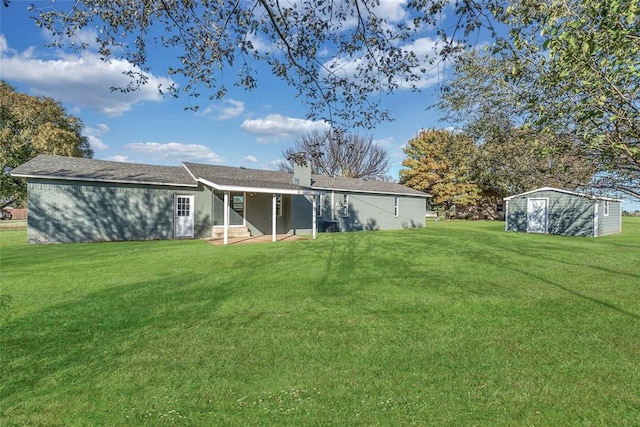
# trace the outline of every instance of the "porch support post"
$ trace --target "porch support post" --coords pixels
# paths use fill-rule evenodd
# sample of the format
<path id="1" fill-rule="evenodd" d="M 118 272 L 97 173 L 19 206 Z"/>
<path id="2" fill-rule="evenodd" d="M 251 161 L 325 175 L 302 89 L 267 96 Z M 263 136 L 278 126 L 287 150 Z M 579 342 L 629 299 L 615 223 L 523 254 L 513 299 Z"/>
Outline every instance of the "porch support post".
<path id="1" fill-rule="evenodd" d="M 317 200 L 318 196 L 314 195 L 312 197 L 312 237 L 315 241 L 316 238 L 317 232 Z"/>
<path id="2" fill-rule="evenodd" d="M 276 238 L 277 216 L 277 194 L 273 192 L 272 199 L 272 242 L 276 242 Z"/>
<path id="3" fill-rule="evenodd" d="M 224 210 L 223 239 L 223 243 L 224 245 L 228 244 L 228 238 L 229 216 L 229 191 L 225 191 L 224 194 Z"/>

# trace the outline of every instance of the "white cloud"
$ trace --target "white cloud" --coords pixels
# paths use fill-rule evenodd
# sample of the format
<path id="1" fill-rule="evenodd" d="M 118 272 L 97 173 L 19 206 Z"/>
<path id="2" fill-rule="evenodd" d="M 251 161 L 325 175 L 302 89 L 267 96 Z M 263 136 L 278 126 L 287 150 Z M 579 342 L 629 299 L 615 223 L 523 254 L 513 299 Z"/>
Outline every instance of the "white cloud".
<path id="1" fill-rule="evenodd" d="M 263 164 L 263 169 L 270 170 L 279 170 L 281 164 L 282 164 L 286 162 L 282 159 L 275 159 L 277 160 L 272 160 L 265 164 Z"/>
<path id="2" fill-rule="evenodd" d="M 173 83 L 169 78 L 158 77 L 145 73 L 148 78 L 148 82 L 135 91 L 124 93 L 117 91 L 112 91 L 110 87 L 126 87 L 132 80 L 122 73 L 129 71 L 140 72 L 139 68 L 135 67 L 125 60 L 113 59 L 109 61 L 102 61 L 98 54 L 86 51 L 78 55 L 60 54 L 54 59 L 42 59 L 37 57 L 32 47 L 20 53 L 9 48 L 4 37 L 0 35 L 0 48 L 3 79 L 18 82 L 29 87 L 33 93 L 50 97 L 63 102 L 84 106 L 111 116 L 118 116 L 130 110 L 134 104 L 146 101 L 160 101 L 163 97 L 158 91 L 159 86 L 166 88 Z"/>
<path id="3" fill-rule="evenodd" d="M 6 39 L 3 34 L 0 34 L 0 54 L 4 54 L 4 53 L 9 51 Z"/>
<path id="4" fill-rule="evenodd" d="M 110 131 L 108 126 L 104 123 L 100 123 L 95 127 L 85 127 L 83 133 L 87 138 L 91 146 L 95 150 L 103 150 L 109 147 L 102 141 L 101 136 Z"/>
<path id="5" fill-rule="evenodd" d="M 42 33 L 49 44 L 61 43 L 73 47 L 85 46 L 91 48 L 97 48 L 97 33 L 95 29 L 91 28 L 82 28 L 77 30 L 76 30 L 71 38 L 66 36 L 54 36 L 50 31 L 43 29 Z"/>
<path id="6" fill-rule="evenodd" d="M 175 162 L 186 161 L 192 161 L 212 163 L 222 163 L 224 159 L 206 146 L 199 144 L 186 144 L 174 142 L 169 143 L 145 142 L 138 142 L 125 145 L 125 148 L 135 152 L 147 154 L 147 156 L 157 160 L 170 160 Z"/>
<path id="7" fill-rule="evenodd" d="M 276 48 L 273 44 L 267 40 L 254 33 L 250 33 L 252 34 L 248 34 L 247 39 L 251 42 L 253 49 L 259 52 L 264 53 L 271 52 Z"/>
<path id="8" fill-rule="evenodd" d="M 325 121 L 314 121 L 302 119 L 285 117 L 278 114 L 269 114 L 265 118 L 257 119 L 247 119 L 241 124 L 241 129 L 256 136 L 257 141 L 264 143 L 291 140 L 314 131 L 328 131 L 331 125 Z"/>
<path id="9" fill-rule="evenodd" d="M 215 119 L 220 120 L 225 120 L 237 117 L 241 115 L 246 111 L 244 102 L 231 99 L 226 100 L 222 101 L 222 105 L 212 105 L 208 107 L 199 114 L 205 116 L 212 114 L 215 114 Z"/>
<path id="10" fill-rule="evenodd" d="M 437 83 L 441 80 L 441 70 L 438 64 L 437 46 L 438 40 L 426 37 L 417 39 L 401 47 L 405 52 L 414 52 L 420 63 L 412 71 L 417 74 L 422 75 L 420 79 L 411 83 L 419 89 L 425 88 L 433 85 Z M 356 79 L 358 69 L 372 68 L 368 61 L 362 57 L 356 58 L 349 58 L 337 57 L 323 64 L 326 68 L 351 79 Z M 408 82 L 404 82 L 400 77 L 393 82 L 399 85 L 400 89 L 410 89 Z M 435 65 L 428 63 L 432 59 L 436 59 Z M 421 69 L 427 71 L 422 74 Z"/>
<path id="11" fill-rule="evenodd" d="M 106 160 L 120 162 L 130 163 L 131 161 L 129 158 L 129 157 L 121 155 L 117 155 L 109 157 L 108 157 L 103 160 Z"/>
<path id="12" fill-rule="evenodd" d="M 392 146 L 393 142 L 395 141 L 394 137 L 389 136 L 385 138 L 373 140 L 374 143 L 379 146 L 387 148 Z"/>
<path id="13" fill-rule="evenodd" d="M 408 20 L 408 13 L 406 9 L 407 0 L 384 0 L 380 1 L 378 5 L 374 6 L 374 11 L 377 16 L 386 20 L 389 22 L 400 22 Z"/>
<path id="14" fill-rule="evenodd" d="M 252 163 L 257 163 L 258 161 L 258 160 L 255 156 L 249 155 L 243 158 L 242 157 L 242 161 Z"/>

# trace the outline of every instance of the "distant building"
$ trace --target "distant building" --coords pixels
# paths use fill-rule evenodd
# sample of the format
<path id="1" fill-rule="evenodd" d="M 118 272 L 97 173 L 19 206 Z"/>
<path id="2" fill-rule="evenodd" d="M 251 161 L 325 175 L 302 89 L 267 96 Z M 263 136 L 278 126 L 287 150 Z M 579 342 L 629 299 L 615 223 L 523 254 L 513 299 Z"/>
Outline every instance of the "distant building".
<path id="1" fill-rule="evenodd" d="M 506 205 L 505 230 L 532 233 L 542 233 L 572 236 L 584 236 L 597 237 L 621 232 L 622 201 L 617 199 L 587 195 L 549 187 L 545 187 L 504 198 Z"/>

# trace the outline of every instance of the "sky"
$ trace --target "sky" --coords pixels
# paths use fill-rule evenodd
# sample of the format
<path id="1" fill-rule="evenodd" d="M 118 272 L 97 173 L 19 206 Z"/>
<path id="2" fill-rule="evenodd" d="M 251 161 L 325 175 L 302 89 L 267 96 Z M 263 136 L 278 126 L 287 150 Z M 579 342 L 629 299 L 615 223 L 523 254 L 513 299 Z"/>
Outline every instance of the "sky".
<path id="1" fill-rule="evenodd" d="M 27 10 L 32 1 L 13 0 L 9 8 L 1 9 L 0 44 L 0 77 L 21 91 L 31 95 L 47 96 L 62 102 L 67 112 L 82 120 L 96 159 L 179 166 L 182 161 L 197 162 L 262 169 L 277 169 L 283 151 L 292 145 L 296 138 L 315 130 L 322 131 L 329 129 L 328 122 L 305 120 L 307 110 L 293 89 L 272 75 L 270 70 L 257 64 L 258 88 L 249 92 L 232 86 L 233 80 L 225 82 L 230 91 L 223 100 L 202 103 L 198 112 L 183 110 L 194 102 L 187 98 L 162 97 L 156 89 L 157 83 L 185 82 L 166 73 L 167 65 L 158 60 L 151 64 L 150 83 L 137 92 L 125 94 L 109 90 L 125 81 L 122 71 L 131 67 L 126 61 L 115 60 L 105 64 L 92 49 L 79 53 L 43 46 L 51 38 L 46 32 L 35 25 Z M 435 100 L 434 96 L 444 75 L 443 70 L 436 70 L 423 81 L 420 93 L 402 90 L 383 98 L 383 106 L 391 112 L 394 122 L 381 124 L 372 130 L 355 130 L 359 135 L 371 138 L 388 151 L 392 164 L 390 175 L 397 179 L 404 155 L 401 148 L 423 128 L 444 127 L 436 113 L 427 109 Z M 404 0 L 382 0 L 381 11 L 389 16 L 401 16 Z M 93 34 L 88 32 L 83 35 L 90 42 Z M 428 45 L 432 40 L 425 37 L 421 41 Z M 64 5 L 65 1 L 56 1 L 57 6 Z"/>
<path id="2" fill-rule="evenodd" d="M 295 94 L 295 90 L 274 76 L 268 68 L 256 63 L 258 88 L 250 91 L 234 87 L 232 79 L 223 83 L 230 89 L 224 100 L 204 101 L 197 112 L 184 110 L 194 102 L 187 98 L 162 97 L 156 89 L 158 84 L 186 84 L 180 77 L 167 75 L 167 62 L 170 52 L 158 51 L 153 56 L 148 85 L 132 93 L 113 92 L 110 87 L 127 85 L 123 72 L 133 67 L 124 60 L 102 61 L 92 48 L 79 53 L 45 46 L 52 39 L 47 32 L 36 26 L 27 9 L 30 4 L 47 5 L 51 2 L 12 0 L 10 7 L 0 9 L 0 77 L 21 92 L 33 95 L 50 97 L 61 102 L 67 112 L 81 119 L 95 159 L 177 166 L 184 161 L 262 169 L 277 169 L 283 153 L 299 137 L 312 131 L 329 130 L 328 122 L 306 120 L 306 106 Z M 387 150 L 391 161 L 390 175 L 396 180 L 404 157 L 402 147 L 422 129 L 450 127 L 440 119 L 439 111 L 430 108 L 437 100 L 438 89 L 448 75 L 447 67 L 434 68 L 420 83 L 421 91 L 399 90 L 390 95 L 383 95 L 382 106 L 390 112 L 394 121 L 380 123 L 375 129 L 354 131 L 364 137 L 369 137 Z M 408 0 L 382 0 L 378 13 L 395 22 L 405 18 L 403 7 Z M 425 51 L 433 47 L 435 32 L 413 41 L 412 48 Z M 90 43 L 96 35 L 89 30 L 79 36 Z M 58 9 L 70 5 L 71 1 L 57 0 Z M 640 204 L 626 204 L 624 209 L 640 209 Z M 482 44 L 490 42 L 479 37 L 476 42 Z"/>

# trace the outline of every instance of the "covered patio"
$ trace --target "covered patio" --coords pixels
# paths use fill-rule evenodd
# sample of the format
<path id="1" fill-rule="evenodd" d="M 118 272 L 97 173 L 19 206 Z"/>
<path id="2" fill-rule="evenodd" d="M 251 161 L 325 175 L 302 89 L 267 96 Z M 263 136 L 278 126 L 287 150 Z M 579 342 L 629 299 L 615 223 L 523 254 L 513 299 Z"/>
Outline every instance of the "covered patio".
<path id="1" fill-rule="evenodd" d="M 212 192 L 211 218 L 213 228 L 222 232 L 222 239 L 217 238 L 213 241 L 222 240 L 222 244 L 238 243 L 236 241 L 251 240 L 248 236 L 234 236 L 233 229 L 246 227 L 252 235 L 275 242 L 281 240 L 287 240 L 283 237 L 303 231 L 309 234 L 315 239 L 317 232 L 317 199 L 324 191 L 311 189 L 311 172 L 309 167 L 295 168 L 293 175 L 281 172 L 187 163 L 183 163 L 193 178 Z"/>

